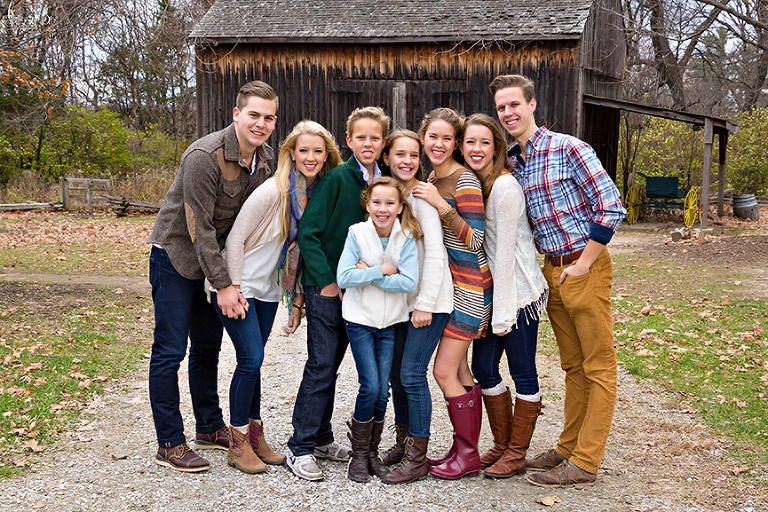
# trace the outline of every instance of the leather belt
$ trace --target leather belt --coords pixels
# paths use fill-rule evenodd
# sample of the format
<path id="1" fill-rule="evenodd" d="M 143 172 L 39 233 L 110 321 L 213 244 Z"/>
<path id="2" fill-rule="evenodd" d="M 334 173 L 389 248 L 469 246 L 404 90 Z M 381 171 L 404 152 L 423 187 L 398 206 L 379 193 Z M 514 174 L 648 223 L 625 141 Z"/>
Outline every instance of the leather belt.
<path id="1" fill-rule="evenodd" d="M 570 254 L 559 256 L 545 256 L 546 260 L 553 266 L 556 267 L 569 265 L 574 262 L 578 260 L 584 250 L 580 250 Z"/>

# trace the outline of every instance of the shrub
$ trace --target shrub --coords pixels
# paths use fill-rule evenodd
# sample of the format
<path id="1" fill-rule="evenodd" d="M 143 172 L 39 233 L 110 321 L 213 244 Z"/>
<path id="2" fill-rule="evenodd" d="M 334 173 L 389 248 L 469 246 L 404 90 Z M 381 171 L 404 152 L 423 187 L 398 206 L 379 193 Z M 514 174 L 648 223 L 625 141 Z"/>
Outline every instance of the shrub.
<path id="1" fill-rule="evenodd" d="M 61 176 L 95 176 L 106 177 L 125 172 L 131 168 L 131 156 L 127 146 L 128 134 L 116 114 L 103 107 L 94 111 L 75 105 L 67 105 L 59 114 L 51 119 L 46 130 L 46 142 L 41 149 L 40 172 L 45 178 L 56 179 Z"/>
<path id="2" fill-rule="evenodd" d="M 762 108 L 740 113 L 738 117 L 739 131 L 732 136 L 729 146 L 727 169 L 730 184 L 739 191 L 761 195 L 768 194 L 768 141 L 766 137 L 768 130 L 768 108 Z"/>

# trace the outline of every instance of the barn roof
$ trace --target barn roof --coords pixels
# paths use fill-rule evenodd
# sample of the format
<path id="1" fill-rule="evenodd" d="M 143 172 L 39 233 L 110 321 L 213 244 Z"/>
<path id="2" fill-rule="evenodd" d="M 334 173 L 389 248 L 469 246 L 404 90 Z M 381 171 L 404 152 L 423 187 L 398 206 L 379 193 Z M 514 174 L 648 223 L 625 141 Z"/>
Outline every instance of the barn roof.
<path id="1" fill-rule="evenodd" d="M 352 42 L 377 43 L 388 42 L 577 39 L 581 36 L 593 0 L 236 0 L 217 0 L 189 35 L 194 41 L 211 40 L 223 43 L 232 42 Z"/>

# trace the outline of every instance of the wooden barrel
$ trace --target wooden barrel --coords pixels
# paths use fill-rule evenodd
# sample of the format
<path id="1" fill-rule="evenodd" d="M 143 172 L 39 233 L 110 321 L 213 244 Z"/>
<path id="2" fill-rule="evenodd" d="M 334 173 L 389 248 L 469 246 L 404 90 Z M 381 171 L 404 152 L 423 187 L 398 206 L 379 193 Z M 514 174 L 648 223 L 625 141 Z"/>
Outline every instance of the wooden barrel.
<path id="1" fill-rule="evenodd" d="M 759 220 L 760 209 L 754 194 L 733 194 L 733 208 L 734 216 L 738 218 L 752 220 Z"/>

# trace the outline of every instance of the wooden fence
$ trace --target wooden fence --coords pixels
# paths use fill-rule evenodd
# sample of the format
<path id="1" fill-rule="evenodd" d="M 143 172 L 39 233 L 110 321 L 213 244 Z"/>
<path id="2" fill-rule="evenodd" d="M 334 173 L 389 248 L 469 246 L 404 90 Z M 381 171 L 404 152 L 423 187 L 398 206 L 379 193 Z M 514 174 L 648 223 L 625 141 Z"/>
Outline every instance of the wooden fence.
<path id="1" fill-rule="evenodd" d="M 61 177 L 59 181 L 60 189 L 60 195 L 64 210 L 78 209 L 85 206 L 90 214 L 95 206 L 100 207 L 109 207 L 109 202 L 107 198 L 112 192 L 110 180 L 103 179 L 81 178 L 69 178 Z"/>

